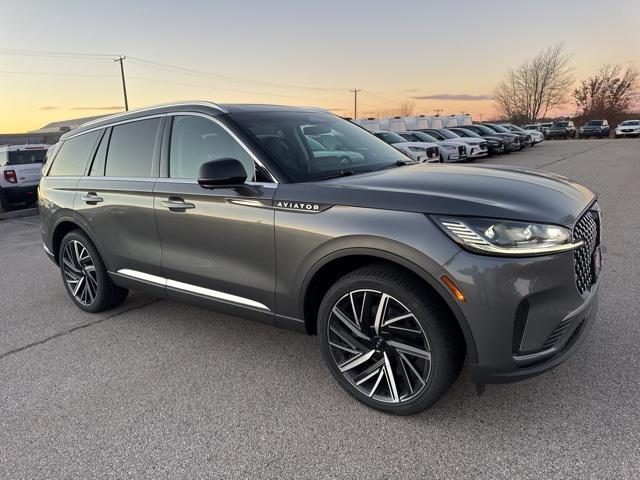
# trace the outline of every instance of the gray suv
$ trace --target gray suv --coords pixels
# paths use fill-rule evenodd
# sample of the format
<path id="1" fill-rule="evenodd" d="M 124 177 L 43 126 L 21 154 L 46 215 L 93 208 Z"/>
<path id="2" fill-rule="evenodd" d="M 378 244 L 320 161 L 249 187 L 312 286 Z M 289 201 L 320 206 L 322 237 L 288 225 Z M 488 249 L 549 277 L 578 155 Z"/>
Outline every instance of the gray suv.
<path id="1" fill-rule="evenodd" d="M 534 376 L 565 361 L 586 337 L 596 314 L 600 267 L 601 216 L 594 193 L 564 177 L 497 166 L 461 166 L 415 163 L 359 126 L 322 110 L 258 105 L 219 105 L 202 102 L 160 106 L 95 120 L 65 134 L 48 158 L 39 190 L 44 250 L 60 268 L 63 283 L 72 301 L 84 311 L 97 312 L 122 304 L 130 288 L 197 304 L 269 324 L 319 336 L 322 354 L 331 373 L 347 392 L 370 407 L 396 414 L 412 414 L 432 405 L 456 379 L 466 359 L 475 384 L 507 382 Z"/>

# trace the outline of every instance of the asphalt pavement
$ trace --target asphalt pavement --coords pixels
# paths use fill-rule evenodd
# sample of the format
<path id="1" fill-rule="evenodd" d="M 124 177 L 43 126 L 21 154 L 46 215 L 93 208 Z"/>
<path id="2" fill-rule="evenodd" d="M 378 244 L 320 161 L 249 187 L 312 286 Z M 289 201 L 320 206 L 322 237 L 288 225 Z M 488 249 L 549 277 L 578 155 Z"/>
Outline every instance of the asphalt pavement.
<path id="1" fill-rule="evenodd" d="M 489 385 L 479 398 L 465 370 L 450 392 L 430 410 L 412 417 L 394 417 L 368 409 L 344 393 L 322 364 L 317 339 L 134 292 L 120 308 L 94 316 L 78 310 L 67 297 L 58 271 L 42 252 L 38 216 L 0 220 L 0 479 L 117 478 L 344 478 L 399 479 L 640 478 L 640 140 L 547 141 L 526 151 L 481 161 L 553 171 L 581 182 L 599 194 L 604 213 L 604 268 L 598 320 L 585 344 L 565 364 L 539 377 L 512 385 Z"/>

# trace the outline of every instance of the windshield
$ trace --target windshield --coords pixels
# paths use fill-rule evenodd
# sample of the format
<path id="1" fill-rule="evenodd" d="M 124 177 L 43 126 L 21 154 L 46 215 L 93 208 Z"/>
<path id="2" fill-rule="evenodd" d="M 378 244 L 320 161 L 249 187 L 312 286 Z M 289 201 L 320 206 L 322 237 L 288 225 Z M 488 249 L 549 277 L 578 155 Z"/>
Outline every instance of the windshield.
<path id="1" fill-rule="evenodd" d="M 437 131 L 442 135 L 448 139 L 453 139 L 460 138 L 459 134 L 458 136 L 457 134 L 445 129 L 444 129 Z"/>
<path id="2" fill-rule="evenodd" d="M 570 124 L 569 123 L 565 121 L 560 121 L 562 122 L 557 122 L 553 125 L 556 127 L 566 127 Z"/>
<path id="3" fill-rule="evenodd" d="M 395 133 L 391 132 L 375 132 L 374 135 L 389 144 L 403 143 L 407 141 L 406 139 Z"/>
<path id="4" fill-rule="evenodd" d="M 587 126 L 601 126 L 603 125 L 603 121 L 601 120 L 592 120 L 594 121 L 589 121 L 587 124 Z"/>
<path id="5" fill-rule="evenodd" d="M 409 161 L 402 154 L 364 129 L 350 122 L 328 113 L 288 112 L 243 112 L 228 114 L 249 136 L 255 140 L 276 164 L 295 182 L 302 182 L 344 174 L 372 170 L 401 161 Z M 403 142 L 403 138 L 393 134 Z"/>
<path id="6" fill-rule="evenodd" d="M 506 133 L 511 133 L 510 130 L 507 129 L 498 125 L 492 125 L 494 124 L 490 125 L 487 125 L 488 128 L 494 130 L 495 132 Z"/>
<path id="7" fill-rule="evenodd" d="M 423 133 L 426 133 L 438 141 L 443 141 L 447 140 L 447 137 L 446 137 L 437 131 L 431 130 L 428 131 Z"/>
<path id="8" fill-rule="evenodd" d="M 39 149 L 37 150 L 26 150 L 14 151 L 8 152 L 8 160 L 7 165 L 23 165 L 27 164 L 42 163 L 45 157 L 47 149 Z"/>
<path id="9" fill-rule="evenodd" d="M 626 126 L 640 126 L 640 120 L 626 120 L 628 121 L 623 121 L 621 125 Z"/>
<path id="10" fill-rule="evenodd" d="M 492 135 L 496 132 L 491 129 L 483 125 L 474 125 L 473 127 L 478 131 L 485 135 Z"/>
<path id="11" fill-rule="evenodd" d="M 482 138 L 481 136 L 476 133 L 470 130 L 463 128 L 457 128 L 451 130 L 460 135 L 461 137 Z"/>
<path id="12" fill-rule="evenodd" d="M 425 142 L 429 142 L 434 143 L 438 141 L 432 136 L 426 133 L 422 132 L 412 132 L 408 135 L 415 138 L 415 140 L 409 140 L 412 141 Z M 409 138 L 403 134 L 402 136 L 405 138 Z"/>

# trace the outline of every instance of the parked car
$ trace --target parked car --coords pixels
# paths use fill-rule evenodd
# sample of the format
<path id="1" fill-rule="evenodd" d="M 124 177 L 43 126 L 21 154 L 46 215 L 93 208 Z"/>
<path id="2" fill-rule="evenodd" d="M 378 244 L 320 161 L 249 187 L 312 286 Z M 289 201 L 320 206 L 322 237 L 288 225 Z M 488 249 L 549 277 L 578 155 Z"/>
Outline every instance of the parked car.
<path id="1" fill-rule="evenodd" d="M 450 127 L 446 129 L 464 138 L 483 138 L 487 142 L 488 150 L 489 154 L 493 155 L 496 154 L 501 154 L 506 152 L 505 141 L 498 137 L 494 136 L 490 136 L 482 137 L 476 133 L 466 128 L 467 126 L 462 127 Z"/>
<path id="2" fill-rule="evenodd" d="M 616 127 L 615 132 L 615 138 L 624 137 L 636 137 L 640 136 L 640 120 L 627 120 L 622 122 Z"/>
<path id="3" fill-rule="evenodd" d="M 529 131 L 530 130 L 538 131 L 543 133 L 543 129 L 540 123 L 535 123 L 533 124 L 528 124 L 521 127 L 522 128 L 525 130 Z"/>
<path id="4" fill-rule="evenodd" d="M 400 151 L 413 160 L 419 162 L 438 162 L 443 160 L 439 147 L 434 143 L 420 141 L 416 142 L 408 141 L 396 133 L 387 131 L 372 132 L 377 137 Z"/>
<path id="5" fill-rule="evenodd" d="M 539 124 L 542 131 L 545 136 L 547 135 L 548 130 L 552 128 L 553 126 L 553 122 L 542 122 Z"/>
<path id="6" fill-rule="evenodd" d="M 49 144 L 25 144 L 23 145 L 16 145 L 0 146 L 0 204 L 4 210 L 10 210 L 17 204 L 35 205 L 37 201 L 37 189 L 41 174 L 42 163 L 45 158 Z"/>
<path id="7" fill-rule="evenodd" d="M 528 135 L 530 139 L 532 145 L 542 142 L 544 139 L 544 134 L 537 130 L 526 130 L 520 127 L 513 124 L 507 123 L 500 123 L 498 125 L 514 133 L 523 134 Z"/>
<path id="8" fill-rule="evenodd" d="M 578 138 L 589 138 L 595 136 L 600 138 L 609 137 L 610 132 L 610 128 L 607 120 L 591 120 L 579 129 L 578 134 Z"/>
<path id="9" fill-rule="evenodd" d="M 478 158 L 482 158 L 488 156 L 488 146 L 486 140 L 482 139 L 466 137 L 462 137 L 451 131 L 445 128 L 439 129 L 432 129 L 421 129 L 417 130 L 428 134 L 434 137 L 439 141 L 456 141 L 467 145 L 467 156 L 469 160 L 474 160 Z"/>
<path id="10" fill-rule="evenodd" d="M 563 139 L 574 138 L 576 133 L 574 122 L 570 121 L 563 120 L 561 121 L 554 122 L 551 128 L 549 128 L 545 135 L 547 139 Z"/>
<path id="11" fill-rule="evenodd" d="M 408 132 L 397 132 L 406 142 L 428 142 L 437 145 L 440 151 L 441 160 L 444 162 L 454 162 L 467 161 L 467 147 L 464 143 L 452 141 L 439 141 L 432 136 L 426 133 L 418 131 L 412 131 Z"/>
<path id="12" fill-rule="evenodd" d="M 492 130 L 499 133 L 510 133 L 519 136 L 522 148 L 528 147 L 533 144 L 532 140 L 532 136 L 528 133 L 522 133 L 500 125 L 492 123 L 484 123 L 483 125 Z"/>
<path id="13" fill-rule="evenodd" d="M 465 125 L 464 128 L 477 134 L 485 139 L 493 138 L 497 137 L 502 139 L 505 143 L 505 151 L 510 152 L 517 151 L 522 149 L 522 145 L 520 140 L 520 136 L 509 132 L 505 133 L 501 132 L 497 132 L 481 124 L 474 124 L 472 125 Z"/>
<path id="14" fill-rule="evenodd" d="M 412 414 L 430 406 L 448 390 L 468 358 L 471 379 L 478 384 L 513 381 L 535 376 L 562 363 L 584 342 L 595 321 L 600 283 L 600 215 L 596 195 L 583 186 L 549 173 L 531 173 L 504 166 L 464 166 L 415 163 L 359 126 L 319 109 L 246 105 L 220 105 L 204 102 L 174 104 L 131 111 L 92 121 L 64 135 L 40 182 L 41 229 L 45 252 L 60 269 L 62 283 L 71 301 L 84 312 L 98 313 L 123 303 L 130 289 L 192 303 L 285 328 L 318 335 L 321 353 L 331 374 L 348 393 L 365 405 L 394 414 Z M 360 156 L 347 168 L 334 158 L 311 155 L 304 132 L 309 127 L 341 135 Z M 275 350 L 286 348 L 272 339 Z"/>

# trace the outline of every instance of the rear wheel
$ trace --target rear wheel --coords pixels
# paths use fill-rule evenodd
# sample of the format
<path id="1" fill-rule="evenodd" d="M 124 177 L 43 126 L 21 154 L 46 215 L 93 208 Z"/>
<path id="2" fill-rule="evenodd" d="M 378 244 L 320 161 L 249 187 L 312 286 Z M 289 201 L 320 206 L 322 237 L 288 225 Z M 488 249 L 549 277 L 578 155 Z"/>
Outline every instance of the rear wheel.
<path id="1" fill-rule="evenodd" d="M 73 302 L 80 308 L 89 312 L 95 313 L 115 307 L 123 303 L 127 296 L 128 290 L 116 286 L 110 279 L 106 268 L 96 248 L 86 235 L 78 229 L 67 234 L 61 242 L 58 259 L 65 288 Z"/>
<path id="2" fill-rule="evenodd" d="M 401 270 L 381 265 L 372 265 L 364 267 L 346 275 L 330 288 L 321 304 L 318 320 L 318 331 L 323 357 L 332 374 L 344 389 L 359 401 L 373 408 L 394 414 L 404 415 L 416 413 L 432 405 L 443 395 L 456 378 L 461 368 L 464 355 L 464 347 L 457 326 L 442 307 L 440 299 L 429 293 L 411 277 Z"/>

